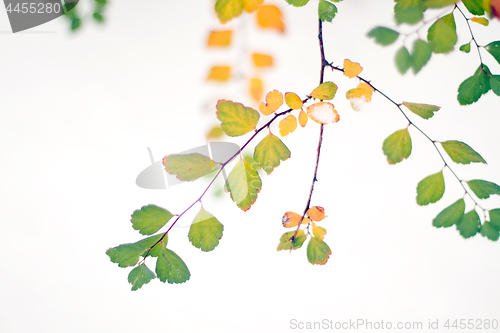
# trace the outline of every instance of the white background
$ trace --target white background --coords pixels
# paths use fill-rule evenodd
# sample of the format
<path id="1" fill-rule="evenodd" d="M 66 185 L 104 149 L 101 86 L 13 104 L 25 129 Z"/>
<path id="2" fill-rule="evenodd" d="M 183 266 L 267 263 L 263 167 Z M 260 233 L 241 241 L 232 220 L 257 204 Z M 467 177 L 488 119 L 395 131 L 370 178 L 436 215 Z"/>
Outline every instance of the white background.
<path id="1" fill-rule="evenodd" d="M 119 0 L 109 6 L 104 27 L 86 21 L 81 31 L 71 34 L 63 17 L 20 34 L 11 34 L 6 12 L 0 13 L 0 117 L 0 209 L 1 215 L 0 332 L 292 332 L 290 321 L 357 320 L 404 322 L 439 320 L 440 328 L 447 319 L 499 319 L 500 246 L 479 235 L 465 241 L 454 228 L 436 229 L 430 223 L 439 212 L 464 194 L 456 180 L 445 169 L 446 193 L 440 202 L 421 208 L 415 202 L 417 182 L 442 168 L 442 163 L 430 142 L 412 128 L 413 152 L 409 159 L 395 166 L 388 165 L 381 149 L 384 138 L 408 124 L 397 109 L 377 93 L 361 112 L 354 112 L 343 96 L 359 82 L 327 70 L 326 78 L 340 85 L 334 102 L 342 121 L 326 126 L 318 180 L 311 204 L 324 206 L 329 217 L 320 223 L 329 231 L 325 239 L 333 252 L 326 266 L 311 266 L 307 261 L 305 247 L 291 254 L 275 251 L 282 232 L 281 218 L 285 211 L 301 212 L 306 204 L 313 172 L 319 125 L 312 122 L 283 139 L 293 154 L 269 176 L 263 176 L 263 188 L 255 205 L 245 214 L 226 195 L 216 201 L 210 191 L 203 205 L 226 226 L 219 246 L 211 253 L 202 253 L 187 241 L 188 228 L 173 228 L 168 245 L 187 263 L 192 275 L 189 282 L 179 285 L 162 284 L 157 278 L 134 293 L 126 281 L 129 270 L 111 263 L 105 253 L 108 248 L 142 238 L 131 226 L 130 214 L 150 202 L 179 214 L 202 193 L 204 180 L 160 190 L 144 190 L 135 185 L 135 177 L 150 164 L 147 148 L 151 146 L 155 159 L 205 144 L 205 134 L 216 122 L 215 103 L 218 98 L 233 99 L 255 107 L 248 97 L 243 78 L 232 85 L 206 83 L 205 78 L 211 64 L 236 64 L 241 75 L 255 74 L 249 65 L 249 52 L 257 51 L 275 55 L 276 67 L 263 72 L 267 90 L 293 91 L 303 97 L 318 85 L 320 61 L 317 38 L 317 1 L 313 0 L 304 8 L 293 8 L 282 1 L 272 1 L 284 11 L 286 34 L 257 30 L 253 15 L 233 23 L 235 43 L 230 50 L 208 50 L 204 45 L 210 30 L 221 28 L 213 12 L 213 1 L 144 1 Z M 419 74 L 398 75 L 392 60 L 402 40 L 389 47 L 379 47 L 365 36 L 376 25 L 394 26 L 391 1 L 350 0 L 338 4 L 339 13 L 332 24 L 325 24 L 324 39 L 327 58 L 340 67 L 346 57 L 364 66 L 362 76 L 395 100 L 435 104 L 443 108 L 429 121 L 409 116 L 435 140 L 455 139 L 468 143 L 488 161 L 488 165 L 451 165 L 462 179 L 483 179 L 500 183 L 499 97 L 490 92 L 473 105 L 461 108 L 456 100 L 457 85 L 474 72 L 479 64 L 474 46 L 470 54 L 435 55 Z M 472 24 L 480 45 L 498 39 L 498 20 L 486 28 Z M 459 36 L 457 47 L 471 39 L 461 16 L 455 14 Z M 500 73 L 500 66 L 483 50 L 482 55 L 493 73 Z M 481 202 L 486 209 L 500 208 L 498 197 Z M 198 205 L 178 223 L 187 227 L 198 210 Z M 406 42 L 410 50 L 414 34 Z M 145 262 L 153 270 L 154 261 Z"/>

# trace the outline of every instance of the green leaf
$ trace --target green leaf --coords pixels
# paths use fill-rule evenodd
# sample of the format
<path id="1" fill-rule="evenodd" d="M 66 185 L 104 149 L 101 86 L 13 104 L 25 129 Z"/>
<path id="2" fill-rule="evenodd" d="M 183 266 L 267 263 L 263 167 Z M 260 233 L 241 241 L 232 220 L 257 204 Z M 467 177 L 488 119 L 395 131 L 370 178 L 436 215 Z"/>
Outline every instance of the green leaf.
<path id="1" fill-rule="evenodd" d="M 489 68 L 483 64 L 478 67 L 474 75 L 468 78 L 461 83 L 458 89 L 458 94 L 457 99 L 461 105 L 468 105 L 473 103 L 479 100 L 482 95 L 487 93 L 491 88 L 488 74 L 491 75 Z"/>
<path id="2" fill-rule="evenodd" d="M 270 133 L 256 146 L 253 156 L 254 160 L 258 162 L 260 167 L 269 175 L 274 169 L 280 165 L 280 161 L 284 161 L 291 157 L 291 153 L 284 143 L 276 136 Z"/>
<path id="3" fill-rule="evenodd" d="M 150 235 L 156 232 L 162 228 L 173 216 L 169 211 L 163 208 L 159 207 L 155 205 L 148 205 L 144 206 L 139 210 L 134 211 L 131 221 L 135 230 L 139 230 L 140 233 L 144 235 Z"/>
<path id="4" fill-rule="evenodd" d="M 403 102 L 402 105 L 406 106 L 410 111 L 425 119 L 428 119 L 434 116 L 434 112 L 435 112 L 439 111 L 440 107 L 434 105 L 417 103 Z"/>
<path id="5" fill-rule="evenodd" d="M 478 162 L 487 164 L 486 162 L 479 153 L 474 150 L 468 145 L 466 143 L 454 140 L 448 140 L 450 141 L 441 142 L 441 144 L 444 149 L 450 157 L 455 163 L 464 164 L 468 164 Z"/>
<path id="6" fill-rule="evenodd" d="M 500 75 L 492 75 L 490 78 L 490 85 L 492 90 L 496 95 L 500 96 Z"/>
<path id="7" fill-rule="evenodd" d="M 176 283 L 184 283 L 190 279 L 190 274 L 189 270 L 184 262 L 176 253 L 169 249 L 164 248 L 158 258 L 156 266 L 156 273 L 161 282 L 167 282 L 171 284 Z"/>
<path id="8" fill-rule="evenodd" d="M 499 231 L 500 229 L 500 208 L 496 209 L 494 209 L 489 211 L 489 215 L 490 221 Z"/>
<path id="9" fill-rule="evenodd" d="M 262 183 L 257 171 L 250 163 L 244 160 L 240 160 L 235 166 L 229 175 L 225 184 L 225 190 L 229 192 L 232 200 L 244 211 L 247 211 L 256 200 L 262 186 Z"/>
<path id="10" fill-rule="evenodd" d="M 477 234 L 481 225 L 479 217 L 476 211 L 472 210 L 467 213 L 461 217 L 459 221 L 456 223 L 456 227 L 460 234 L 465 238 L 469 238 Z"/>
<path id="11" fill-rule="evenodd" d="M 311 237 L 311 239 L 307 247 L 307 257 L 309 262 L 314 265 L 325 265 L 328 260 L 332 252 L 328 245 L 323 241 L 315 237 Z"/>
<path id="12" fill-rule="evenodd" d="M 308 0 L 285 0 L 291 5 L 297 7 L 301 7 L 305 5 L 310 1 Z"/>
<path id="13" fill-rule="evenodd" d="M 137 264 L 139 260 L 140 256 L 144 251 L 145 247 L 140 244 L 136 243 L 129 243 L 127 244 L 122 244 L 116 247 L 108 249 L 106 252 L 112 262 L 117 263 L 120 267 L 124 267 L 133 266 Z"/>
<path id="14" fill-rule="evenodd" d="M 319 19 L 324 22 L 326 21 L 328 22 L 332 22 L 332 21 L 335 16 L 337 12 L 337 7 L 333 4 L 329 2 L 324 0 L 320 0 L 318 7 L 318 11 Z"/>
<path id="15" fill-rule="evenodd" d="M 244 0 L 217 0 L 215 7 L 215 11 L 219 19 L 223 23 L 225 23 L 232 19 L 241 15 L 243 11 L 244 5 Z"/>
<path id="16" fill-rule="evenodd" d="M 312 229 L 314 237 L 318 238 L 319 240 L 323 240 L 325 235 L 326 235 L 327 231 L 325 228 L 318 226 L 313 226 Z"/>
<path id="17" fill-rule="evenodd" d="M 469 53 L 471 49 L 471 42 L 464 44 L 460 46 L 459 50 L 466 53 Z"/>
<path id="18" fill-rule="evenodd" d="M 208 157 L 197 153 L 191 154 L 175 154 L 164 156 L 163 163 L 167 172 L 172 175 L 176 175 L 176 178 L 182 181 L 193 181 L 213 171 L 214 167 L 216 163 Z"/>
<path id="19" fill-rule="evenodd" d="M 135 243 L 142 246 L 146 249 L 146 250 L 140 255 L 145 256 L 147 252 L 147 249 L 151 248 L 154 245 L 160 240 L 163 235 L 163 233 L 159 233 L 161 234 L 154 235 L 141 240 Z M 149 256 L 154 257 L 158 257 L 161 251 L 161 248 L 166 246 L 168 242 L 168 234 L 163 238 L 162 242 L 163 244 L 160 243 L 150 250 L 152 251 L 149 252 Z"/>
<path id="20" fill-rule="evenodd" d="M 251 108 L 242 106 L 242 104 L 224 100 L 220 100 L 217 104 L 217 117 L 222 123 L 222 127 L 225 133 L 229 136 L 241 136 L 255 129 L 260 117 L 258 112 Z"/>
<path id="21" fill-rule="evenodd" d="M 434 203 L 440 200 L 443 195 L 445 190 L 445 186 L 444 179 L 442 171 L 441 171 L 425 178 L 417 184 L 417 204 L 422 206 L 430 203 Z"/>
<path id="22" fill-rule="evenodd" d="M 415 74 L 417 74 L 428 61 L 431 57 L 432 51 L 428 43 L 420 39 L 416 39 L 414 43 L 412 52 L 411 57 L 411 66 Z"/>
<path id="23" fill-rule="evenodd" d="M 405 74 L 410 67 L 411 57 L 408 50 L 404 46 L 400 48 L 396 54 L 395 60 L 396 66 L 398 70 L 401 74 Z"/>
<path id="24" fill-rule="evenodd" d="M 189 232 L 188 237 L 190 241 L 195 247 L 200 249 L 206 252 L 211 251 L 218 245 L 223 233 L 224 226 L 210 213 L 203 208 L 201 208 L 199 212 L 196 216 L 190 228 Z"/>
<path id="25" fill-rule="evenodd" d="M 330 81 L 321 84 L 310 93 L 310 97 L 311 96 L 317 99 L 324 100 L 329 100 L 333 99 L 337 91 L 337 85 L 334 83 Z"/>
<path id="26" fill-rule="evenodd" d="M 97 12 L 94 12 L 92 16 L 95 21 L 99 23 L 103 23 L 104 21 L 104 17 L 101 13 Z"/>
<path id="27" fill-rule="evenodd" d="M 129 274 L 128 277 L 128 282 L 133 285 L 132 286 L 132 291 L 138 290 L 140 288 L 145 284 L 149 283 L 152 279 L 156 278 L 156 276 L 146 265 L 142 264 L 133 269 Z"/>
<path id="28" fill-rule="evenodd" d="M 465 201 L 461 198 L 451 205 L 449 206 L 439 213 L 433 221 L 433 226 L 439 228 L 443 227 L 446 228 L 451 226 L 458 222 L 464 214 L 465 210 Z"/>
<path id="29" fill-rule="evenodd" d="M 395 16 L 397 24 L 404 23 L 413 24 L 417 23 L 423 19 L 423 11 L 420 5 L 419 0 L 396 0 L 396 3 L 394 7 Z"/>
<path id="30" fill-rule="evenodd" d="M 440 8 L 444 7 L 449 6 L 459 1 L 457 0 L 422 0 L 422 4 L 427 7 L 430 8 Z"/>
<path id="31" fill-rule="evenodd" d="M 399 33 L 391 29 L 383 27 L 377 27 L 373 29 L 368 33 L 369 38 L 370 37 L 371 37 L 375 38 L 375 42 L 384 46 L 389 45 L 395 42 L 399 35 Z"/>
<path id="32" fill-rule="evenodd" d="M 485 49 L 495 58 L 498 63 L 500 63 L 500 41 L 494 41 L 485 46 Z"/>
<path id="33" fill-rule="evenodd" d="M 485 12 L 483 6 L 483 0 L 462 0 L 463 3 L 467 9 L 471 14 L 480 16 L 485 14 Z"/>
<path id="34" fill-rule="evenodd" d="M 470 188 L 478 198 L 482 199 L 486 199 L 490 197 L 490 195 L 500 195 L 500 186 L 492 182 L 481 180 L 471 180 L 467 182 L 467 183 Z"/>
<path id="35" fill-rule="evenodd" d="M 278 244 L 277 251 L 286 250 L 290 250 L 291 244 L 291 239 L 295 233 L 295 229 L 294 231 L 287 232 L 282 235 L 280 239 L 280 243 Z M 305 235 L 304 231 L 300 229 L 298 232 L 296 237 L 294 241 L 293 250 L 295 250 L 301 247 L 306 239 L 307 239 L 307 235 Z"/>
<path id="36" fill-rule="evenodd" d="M 407 128 L 396 131 L 384 140 L 382 149 L 384 153 L 387 157 L 388 162 L 391 164 L 396 164 L 409 157 L 411 153 L 412 147 L 411 138 L 407 129 Z"/>
<path id="37" fill-rule="evenodd" d="M 486 222 L 481 226 L 480 233 L 483 237 L 487 237 L 489 239 L 493 241 L 497 241 L 498 240 L 500 236 L 500 232 L 499 231 L 493 224 L 489 222 Z"/>
<path id="38" fill-rule="evenodd" d="M 435 22 L 432 25 L 428 30 L 427 38 L 431 48 L 434 53 L 446 53 L 453 50 L 453 48 L 457 41 L 456 26 L 454 18 L 453 13 L 451 13 L 440 18 Z"/>

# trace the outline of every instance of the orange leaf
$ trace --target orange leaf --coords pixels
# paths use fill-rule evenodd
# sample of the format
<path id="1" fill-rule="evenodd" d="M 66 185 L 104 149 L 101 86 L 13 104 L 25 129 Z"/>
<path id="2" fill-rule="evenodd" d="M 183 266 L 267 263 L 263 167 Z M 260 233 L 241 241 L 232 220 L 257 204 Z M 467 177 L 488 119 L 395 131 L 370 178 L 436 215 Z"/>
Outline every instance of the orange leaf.
<path id="1" fill-rule="evenodd" d="M 307 108 L 307 114 L 309 118 L 318 123 L 322 124 L 326 124 L 335 123 L 339 121 L 339 116 L 337 112 L 334 107 L 334 105 L 328 102 L 318 102 L 313 104 Z"/>
<path id="2" fill-rule="evenodd" d="M 299 223 L 300 219 L 301 221 L 302 216 L 296 213 L 292 212 L 286 212 L 283 217 L 282 220 L 283 227 L 287 228 L 296 227 Z M 304 217 L 304 218 L 301 224 L 307 224 L 311 222 L 307 217 Z"/>
<path id="3" fill-rule="evenodd" d="M 277 90 L 273 90 L 266 95 L 266 103 L 262 102 L 259 106 L 259 108 L 260 112 L 264 115 L 269 115 L 277 110 L 283 103 L 283 98 L 282 94 L 278 91 Z"/>
<path id="4" fill-rule="evenodd" d="M 306 113 L 302 110 L 301 110 L 299 114 L 299 116 L 298 121 L 301 127 L 305 127 L 308 121 L 308 118 Z"/>
<path id="5" fill-rule="evenodd" d="M 211 31 L 207 41 L 207 46 L 212 47 L 227 47 L 231 44 L 232 30 L 223 30 L 219 31 Z"/>
<path id="6" fill-rule="evenodd" d="M 292 115 L 288 115 L 288 116 L 280 121 L 279 126 L 279 130 L 282 137 L 286 136 L 291 133 L 294 132 L 297 127 L 297 121 L 296 117 Z"/>
<path id="7" fill-rule="evenodd" d="M 257 67 L 269 67 L 273 66 L 274 62 L 273 61 L 273 57 L 269 55 L 256 53 L 254 53 L 252 54 L 253 64 Z"/>
<path id="8" fill-rule="evenodd" d="M 231 66 L 213 66 L 210 70 L 210 72 L 207 78 L 207 80 L 219 81 L 223 82 L 229 80 L 231 70 Z"/>
<path id="9" fill-rule="evenodd" d="M 285 101 L 289 108 L 294 109 L 292 110 L 299 109 L 303 106 L 303 103 L 299 96 L 297 94 L 289 92 L 288 92 L 286 93 L 285 94 Z"/>
<path id="10" fill-rule="evenodd" d="M 351 89 L 346 92 L 346 99 L 350 99 L 353 110 L 358 111 L 359 111 L 359 102 L 367 102 L 371 101 L 371 99 L 374 89 L 368 84 L 364 82 L 361 82 L 358 86 L 357 88 Z"/>
<path id="11" fill-rule="evenodd" d="M 350 78 L 351 78 L 355 77 L 361 73 L 363 69 L 360 65 L 359 63 L 354 63 L 349 60 L 350 59 L 345 59 L 344 62 L 344 75 Z"/>
<path id="12" fill-rule="evenodd" d="M 324 213 L 324 208 L 319 206 L 315 206 L 310 208 L 309 208 L 305 215 L 309 216 L 313 221 L 320 221 L 324 219 L 326 217 Z"/>
<path id="13" fill-rule="evenodd" d="M 285 29 L 283 20 L 282 19 L 282 14 L 279 8 L 273 5 L 260 5 L 257 10 L 257 23 L 260 27 L 264 28 L 275 29 L 283 33 Z"/>
<path id="14" fill-rule="evenodd" d="M 254 11 L 256 10 L 258 6 L 262 4 L 264 0 L 244 0 L 244 10 L 249 13 Z"/>
<path id="15" fill-rule="evenodd" d="M 250 94 L 253 99 L 257 102 L 261 100 L 263 93 L 263 83 L 261 79 L 257 78 L 251 78 L 250 81 Z"/>

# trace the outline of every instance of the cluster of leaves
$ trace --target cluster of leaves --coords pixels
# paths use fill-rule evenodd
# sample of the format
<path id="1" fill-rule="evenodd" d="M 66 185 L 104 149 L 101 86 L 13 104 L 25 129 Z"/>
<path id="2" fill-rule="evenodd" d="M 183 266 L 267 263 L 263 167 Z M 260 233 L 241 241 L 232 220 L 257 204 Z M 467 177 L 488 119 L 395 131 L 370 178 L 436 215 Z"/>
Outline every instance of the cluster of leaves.
<path id="1" fill-rule="evenodd" d="M 322 221 L 326 216 L 323 207 L 315 206 L 308 209 L 305 216 L 303 216 L 293 212 L 286 212 L 283 217 L 282 221 L 283 227 L 288 228 L 299 226 L 299 228 L 295 231 L 287 232 L 282 235 L 276 251 L 287 250 L 295 250 L 301 247 L 307 238 L 311 236 L 310 240 L 307 247 L 307 255 L 308 261 L 312 264 L 325 265 L 332 253 L 330 248 L 324 240 L 327 230 L 324 228 L 316 225 L 316 222 Z M 301 225 L 307 226 L 303 229 L 299 229 Z"/>
<path id="2" fill-rule="evenodd" d="M 459 85 L 457 99 L 461 105 L 467 105 L 478 101 L 481 96 L 491 90 L 500 97 L 500 75 L 493 75 L 483 62 L 479 48 L 483 48 L 493 56 L 496 61 L 500 63 L 500 41 L 494 41 L 484 46 L 480 46 L 475 40 L 469 21 L 486 26 L 490 23 L 485 16 L 489 15 L 499 17 L 500 1 L 496 0 L 487 1 L 479 0 L 462 0 L 463 4 L 474 17 L 468 18 L 458 5 L 459 0 L 397 0 L 394 9 L 397 25 L 405 23 L 409 25 L 422 24 L 419 28 L 407 35 L 386 27 L 376 27 L 368 33 L 368 37 L 373 37 L 378 44 L 385 46 L 393 44 L 403 34 L 403 45 L 397 52 L 395 58 L 396 66 L 401 74 L 405 74 L 411 67 L 416 75 L 430 59 L 433 53 L 438 54 L 448 53 L 453 50 L 457 42 L 457 36 L 455 18 L 455 13 L 459 12 L 466 21 L 471 33 L 471 40 L 458 48 L 464 52 L 469 53 L 471 49 L 471 43 L 474 43 L 479 54 L 480 64 L 475 73 Z M 432 21 L 432 25 L 427 30 L 427 41 L 418 37 L 414 40 L 411 54 L 405 44 L 407 37 L 415 33 L 419 34 L 420 30 Z M 438 9 L 448 7 L 450 11 L 430 21 L 424 21 L 424 12 L 430 9 Z"/>
<path id="3" fill-rule="evenodd" d="M 70 22 L 70 27 L 71 31 L 76 31 L 81 28 L 82 23 L 86 16 L 82 16 L 78 9 L 77 3 L 71 2 L 67 2 L 64 6 L 65 15 Z M 108 0 L 92 0 L 94 3 L 93 10 L 91 15 L 93 20 L 101 25 L 105 21 L 104 12 L 108 3 Z"/>

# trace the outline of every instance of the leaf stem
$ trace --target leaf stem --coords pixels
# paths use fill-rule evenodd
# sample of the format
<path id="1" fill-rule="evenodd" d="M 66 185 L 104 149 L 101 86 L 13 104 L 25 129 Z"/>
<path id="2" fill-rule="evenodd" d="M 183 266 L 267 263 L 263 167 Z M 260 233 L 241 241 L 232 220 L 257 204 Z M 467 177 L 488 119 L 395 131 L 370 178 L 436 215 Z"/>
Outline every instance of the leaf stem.
<path id="1" fill-rule="evenodd" d="M 469 22 L 470 20 L 470 19 L 466 17 L 464 13 L 457 4 L 455 4 L 455 8 L 457 8 L 462 15 L 466 21 L 469 31 L 471 35 L 472 41 L 474 41 L 475 44 L 477 49 L 481 65 L 482 67 L 483 63 L 482 56 L 481 57 L 480 47 L 476 40 L 472 31 L 472 29 Z"/>

